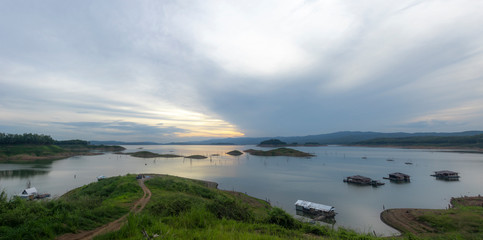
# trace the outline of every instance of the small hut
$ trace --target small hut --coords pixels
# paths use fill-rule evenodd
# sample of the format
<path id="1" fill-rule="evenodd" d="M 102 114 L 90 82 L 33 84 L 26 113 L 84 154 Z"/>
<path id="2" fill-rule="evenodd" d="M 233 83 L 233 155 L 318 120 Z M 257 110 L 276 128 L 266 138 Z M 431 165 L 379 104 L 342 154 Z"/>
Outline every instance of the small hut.
<path id="1" fill-rule="evenodd" d="M 376 186 L 383 185 L 385 184 L 376 180 L 373 180 L 370 178 L 359 175 L 354 175 L 356 176 L 350 176 L 343 179 L 344 182 L 357 184 L 362 185 L 369 185 Z"/>
<path id="2" fill-rule="evenodd" d="M 436 177 L 437 179 L 441 179 L 451 181 L 455 181 L 459 180 L 460 177 L 457 172 L 455 172 L 447 170 L 444 170 L 440 171 L 435 171 L 435 172 L 432 176 Z"/>
<path id="3" fill-rule="evenodd" d="M 410 176 L 406 174 L 398 172 L 393 173 L 389 174 L 389 177 L 385 179 L 388 179 L 392 181 L 399 182 L 410 182 Z"/>
<path id="4" fill-rule="evenodd" d="M 333 217 L 336 215 L 334 207 L 316 203 L 311 202 L 303 200 L 297 200 L 295 204 L 296 210 L 304 212 L 316 217 L 321 216 L 329 218 Z"/>

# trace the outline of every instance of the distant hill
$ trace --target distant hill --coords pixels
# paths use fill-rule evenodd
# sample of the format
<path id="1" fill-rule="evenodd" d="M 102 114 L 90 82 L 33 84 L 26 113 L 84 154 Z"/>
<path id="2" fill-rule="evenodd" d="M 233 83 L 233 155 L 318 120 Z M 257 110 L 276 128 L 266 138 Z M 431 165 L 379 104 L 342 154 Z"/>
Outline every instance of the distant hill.
<path id="1" fill-rule="evenodd" d="M 414 137 L 392 138 L 379 138 L 368 140 L 363 141 L 355 143 L 354 145 L 371 146 L 391 146 L 414 147 L 441 147 L 445 148 L 449 147 L 456 148 L 483 148 L 483 133 L 478 135 L 468 136 L 418 136 Z"/>
<path id="2" fill-rule="evenodd" d="M 161 145 L 161 143 L 151 142 L 131 142 L 113 141 L 90 141 L 88 142 L 92 145 Z"/>
<path id="3" fill-rule="evenodd" d="M 317 143 L 322 145 L 325 144 L 351 144 L 363 141 L 380 138 L 400 138 L 409 137 L 432 136 L 439 137 L 462 136 L 472 136 L 480 134 L 483 134 L 483 131 L 471 131 L 447 133 L 445 132 L 430 132 L 410 133 L 398 132 L 392 133 L 370 132 L 347 131 L 324 134 L 303 136 L 285 137 L 265 137 L 251 138 L 247 137 L 215 139 L 200 141 L 177 143 L 170 143 L 173 144 L 196 145 L 196 144 L 205 145 L 210 145 L 222 143 L 238 145 L 256 145 L 264 141 L 272 139 L 276 139 L 290 144 L 295 143 L 301 144 L 310 143 L 312 144 Z"/>

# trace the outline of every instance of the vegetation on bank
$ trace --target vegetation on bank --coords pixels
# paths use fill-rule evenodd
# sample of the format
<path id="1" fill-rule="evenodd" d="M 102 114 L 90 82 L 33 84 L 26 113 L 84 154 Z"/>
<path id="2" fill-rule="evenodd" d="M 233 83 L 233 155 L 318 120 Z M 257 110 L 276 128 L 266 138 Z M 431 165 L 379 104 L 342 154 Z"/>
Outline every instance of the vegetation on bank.
<path id="1" fill-rule="evenodd" d="M 90 145 L 89 142 L 81 140 L 75 140 L 57 141 L 46 135 L 33 134 L 29 133 L 21 134 L 10 134 L 0 133 L 0 163 L 5 162 L 13 162 L 17 163 L 48 160 L 48 161 L 65 158 L 78 155 L 90 155 L 103 151 L 121 151 L 126 149 L 124 147 L 118 146 Z"/>
<path id="2" fill-rule="evenodd" d="M 380 138 L 369 140 L 357 142 L 351 145 L 376 146 L 391 146 L 414 147 L 429 147 L 452 148 L 474 148 L 483 149 L 483 133 L 478 135 L 470 136 L 450 136 L 446 137 L 434 136 L 407 137 L 401 138 Z"/>
<path id="3" fill-rule="evenodd" d="M 14 197 L 9 200 L 3 191 L 0 195 L 0 239 L 51 239 L 63 234 L 92 229 L 114 220 L 127 213 L 134 202 L 142 196 L 142 191 L 135 179 L 135 175 L 129 175 L 122 177 L 114 177 L 106 179 L 102 181 L 89 184 L 71 191 L 59 198 L 52 200 L 30 201 Z"/>
<path id="4" fill-rule="evenodd" d="M 479 196 L 477 197 L 463 197 L 451 199 L 451 208 L 447 209 L 389 209 L 384 211 L 381 215 L 381 219 L 389 225 L 397 229 L 409 238 L 420 239 L 461 239 L 470 240 L 483 239 L 483 197 Z"/>
<path id="5" fill-rule="evenodd" d="M 346 229 L 333 230 L 329 227 L 316 224 L 304 223 L 297 220 L 280 208 L 272 207 L 266 202 L 241 193 L 220 190 L 213 188 L 202 182 L 170 176 L 149 178 L 145 183 L 152 192 L 151 200 L 143 211 L 139 214 L 129 216 L 126 224 L 118 231 L 99 236 L 94 239 L 149 239 L 145 236 L 151 237 L 156 236 L 160 239 L 368 239 L 376 239 L 376 237 L 356 233 Z"/>
<path id="6" fill-rule="evenodd" d="M 252 155 L 259 156 L 282 156 L 301 157 L 311 157 L 315 155 L 308 153 L 289 148 L 278 148 L 276 149 L 269 150 L 267 151 L 250 149 L 243 151 Z"/>

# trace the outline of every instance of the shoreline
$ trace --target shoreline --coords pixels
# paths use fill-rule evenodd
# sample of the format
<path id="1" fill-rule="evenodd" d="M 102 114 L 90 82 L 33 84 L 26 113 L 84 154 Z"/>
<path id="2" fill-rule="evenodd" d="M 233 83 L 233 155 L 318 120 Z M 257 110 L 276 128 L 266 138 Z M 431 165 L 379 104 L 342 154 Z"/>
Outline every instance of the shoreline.
<path id="1" fill-rule="evenodd" d="M 450 203 L 447 209 L 428 209 L 406 208 L 387 209 L 380 213 L 380 218 L 382 222 L 400 232 L 400 237 L 409 234 L 413 234 L 419 236 L 445 234 L 436 228 L 439 226 L 433 226 L 427 222 L 421 220 L 422 216 L 435 215 L 440 215 L 447 214 L 448 211 L 456 210 L 460 207 L 483 207 L 483 197 L 479 195 L 471 197 L 467 196 L 455 198 L 451 198 Z M 454 215 L 459 213 L 451 213 Z"/>

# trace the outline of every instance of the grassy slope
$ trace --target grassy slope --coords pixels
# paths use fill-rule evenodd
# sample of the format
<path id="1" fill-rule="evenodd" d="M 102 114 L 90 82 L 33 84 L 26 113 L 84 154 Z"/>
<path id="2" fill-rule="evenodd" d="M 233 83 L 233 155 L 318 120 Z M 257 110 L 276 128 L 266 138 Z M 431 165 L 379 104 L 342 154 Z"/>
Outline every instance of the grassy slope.
<path id="1" fill-rule="evenodd" d="M 417 220 L 422 223 L 430 226 L 437 231 L 433 234 L 427 234 L 434 239 L 483 239 L 483 206 L 467 206 L 454 204 L 454 208 L 446 210 L 428 210 L 425 214 L 418 217 Z"/>
<path id="2" fill-rule="evenodd" d="M 329 227 L 301 223 L 279 208 L 272 208 L 268 203 L 241 193 L 234 193 L 206 187 L 202 184 L 191 180 L 168 176 L 147 180 L 146 184 L 150 189 L 152 193 L 151 201 L 141 214 L 128 216 L 128 222 L 119 231 L 96 237 L 95 239 L 146 239 L 142 232 L 143 230 L 150 236 L 157 234 L 163 239 L 371 239 L 375 238 L 370 236 L 357 234 L 347 230 L 332 231 Z"/>
<path id="3" fill-rule="evenodd" d="M 114 177 L 102 181 L 89 184 L 74 190 L 55 200 L 35 201 L 30 201 L 14 198 L 8 201 L 5 195 L 0 199 L 0 239 L 51 239 L 64 233 L 75 232 L 79 230 L 85 230 L 92 229 L 111 221 L 127 213 L 131 205 L 142 196 L 142 191 L 135 179 L 134 175 L 130 175 L 123 177 Z"/>

